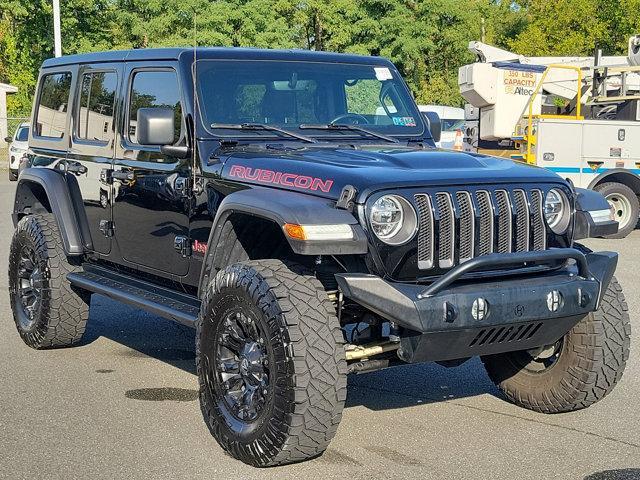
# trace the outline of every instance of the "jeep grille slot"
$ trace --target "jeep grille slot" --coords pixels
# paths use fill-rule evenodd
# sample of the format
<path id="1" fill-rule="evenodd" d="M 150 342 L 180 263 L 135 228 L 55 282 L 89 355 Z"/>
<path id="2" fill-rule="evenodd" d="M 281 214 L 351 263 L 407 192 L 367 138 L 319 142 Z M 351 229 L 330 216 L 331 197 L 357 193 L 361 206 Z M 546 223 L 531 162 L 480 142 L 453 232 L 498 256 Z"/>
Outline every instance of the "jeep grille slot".
<path id="1" fill-rule="evenodd" d="M 532 206 L 531 204 L 533 235 L 533 250 L 544 250 L 546 247 L 546 233 L 543 215 L 543 196 L 542 191 L 536 189 L 531 192 Z"/>
<path id="2" fill-rule="evenodd" d="M 510 203 L 507 192 L 504 190 L 498 190 L 495 192 L 496 200 L 496 206 L 498 222 L 497 223 L 498 228 L 497 241 L 497 253 L 511 253 L 512 237 L 512 224 Z"/>
<path id="3" fill-rule="evenodd" d="M 447 193 L 436 193 L 438 212 L 438 224 L 439 228 L 438 245 L 438 259 L 440 268 L 448 268 L 453 266 L 454 262 L 454 244 L 455 240 L 454 221 L 454 211 L 450 195 Z"/>
<path id="4" fill-rule="evenodd" d="M 433 267 L 434 263 L 434 225 L 433 212 L 430 197 L 424 194 L 419 194 L 414 197 L 418 208 L 420 226 L 418 234 L 418 269 L 429 269 Z"/>
<path id="5" fill-rule="evenodd" d="M 413 196 L 418 211 L 419 227 L 417 238 L 418 256 L 418 269 L 425 270 L 435 268 L 449 268 L 478 256 L 496 252 L 501 253 L 520 252 L 532 250 L 542 250 L 546 248 L 546 229 L 543 216 L 543 193 L 540 189 L 525 190 L 520 188 L 511 190 L 507 189 L 445 192 L 419 193 Z"/>
<path id="6" fill-rule="evenodd" d="M 493 253 L 493 233 L 494 227 L 493 210 L 491 205 L 490 194 L 486 191 L 478 191 L 476 195 L 479 207 L 479 212 L 480 236 L 478 248 L 478 255 L 483 255 Z"/>
<path id="7" fill-rule="evenodd" d="M 473 258 L 474 254 L 475 223 L 472 200 L 469 192 L 456 192 L 456 198 L 458 206 L 460 228 L 459 229 L 459 236 L 460 240 L 459 253 L 460 262 L 463 262 Z"/>
<path id="8" fill-rule="evenodd" d="M 529 210 L 526 194 L 523 190 L 515 190 L 513 194 L 515 206 L 515 229 L 516 227 L 515 235 L 516 241 L 515 250 L 518 252 L 528 251 L 530 243 L 530 233 Z"/>

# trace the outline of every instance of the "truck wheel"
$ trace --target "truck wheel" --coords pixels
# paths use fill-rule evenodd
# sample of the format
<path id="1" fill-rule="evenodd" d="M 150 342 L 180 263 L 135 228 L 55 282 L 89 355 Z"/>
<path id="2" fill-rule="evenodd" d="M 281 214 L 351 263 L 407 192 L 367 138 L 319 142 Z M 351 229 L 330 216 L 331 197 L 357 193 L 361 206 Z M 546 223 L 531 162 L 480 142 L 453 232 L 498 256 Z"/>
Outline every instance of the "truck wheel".
<path id="1" fill-rule="evenodd" d="M 201 409 L 205 420 L 213 436 L 230 455 L 250 465 L 263 467 L 297 462 L 320 455 L 327 447 L 337 429 L 346 397 L 346 366 L 343 335 L 333 306 L 319 281 L 302 267 L 275 260 L 261 260 L 235 264 L 221 270 L 207 287 L 196 326 L 196 357 Z"/>
<path id="2" fill-rule="evenodd" d="M 11 242 L 9 258 L 9 286 L 10 300 L 14 318 L 20 336 L 27 345 L 36 349 L 71 346 L 79 342 L 84 332 L 89 313 L 90 293 L 71 286 L 66 277 L 67 273 L 81 270 L 80 262 L 67 257 L 62 247 L 62 241 L 56 220 L 51 214 L 26 215 L 19 221 Z"/>
<path id="3" fill-rule="evenodd" d="M 622 290 L 614 276 L 602 299 L 600 308 L 587 316 L 554 345 L 528 350 L 481 357 L 490 378 L 513 403 L 528 409 L 544 413 L 559 413 L 577 410 L 587 407 L 605 397 L 621 378 L 629 355 L 631 329 L 627 306 Z"/>
<path id="4" fill-rule="evenodd" d="M 616 219 L 619 223 L 619 231 L 615 234 L 605 236 L 613 239 L 624 238 L 634 230 L 638 222 L 640 207 L 640 203 L 637 196 L 633 190 L 627 186 L 620 183 L 611 182 L 604 183 L 595 187 L 595 191 L 600 192 L 614 209 Z"/>
<path id="5" fill-rule="evenodd" d="M 19 175 L 17 170 L 9 170 L 9 181 L 17 181 Z"/>

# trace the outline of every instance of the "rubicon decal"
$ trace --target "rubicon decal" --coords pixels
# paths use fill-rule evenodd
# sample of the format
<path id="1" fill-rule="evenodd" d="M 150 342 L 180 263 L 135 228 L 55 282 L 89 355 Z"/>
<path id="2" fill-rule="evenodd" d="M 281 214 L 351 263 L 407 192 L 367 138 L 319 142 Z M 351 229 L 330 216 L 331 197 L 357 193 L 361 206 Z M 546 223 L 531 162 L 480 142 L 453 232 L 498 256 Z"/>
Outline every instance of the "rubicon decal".
<path id="1" fill-rule="evenodd" d="M 230 170 L 230 176 L 247 180 L 252 180 L 264 183 L 282 185 L 301 189 L 314 191 L 319 190 L 326 193 L 329 192 L 334 182 L 330 179 L 325 179 L 301 175 L 293 173 L 275 171 L 263 169 L 252 168 L 239 165 L 233 165 Z"/>

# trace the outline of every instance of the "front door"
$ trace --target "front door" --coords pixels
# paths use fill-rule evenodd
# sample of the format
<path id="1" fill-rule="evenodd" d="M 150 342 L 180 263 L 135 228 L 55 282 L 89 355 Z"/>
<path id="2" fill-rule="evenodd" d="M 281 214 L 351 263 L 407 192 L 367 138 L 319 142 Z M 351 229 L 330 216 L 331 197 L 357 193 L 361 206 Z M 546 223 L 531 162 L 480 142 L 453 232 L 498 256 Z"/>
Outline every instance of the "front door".
<path id="1" fill-rule="evenodd" d="M 190 202 L 188 184 L 190 176 L 190 160 L 176 158 L 162 154 L 159 147 L 139 145 L 136 139 L 136 121 L 138 108 L 147 107 L 174 108 L 176 122 L 175 145 L 182 145 L 186 142 L 181 93 L 175 64 L 170 62 L 165 65 L 150 68 L 144 64 L 128 63 L 125 70 L 123 121 L 111 178 L 114 195 L 113 220 L 115 239 L 124 263 L 141 267 L 151 273 L 183 276 L 187 274 L 189 263 L 187 257 L 175 247 L 176 239 L 187 239 L 189 234 L 189 214 Z"/>

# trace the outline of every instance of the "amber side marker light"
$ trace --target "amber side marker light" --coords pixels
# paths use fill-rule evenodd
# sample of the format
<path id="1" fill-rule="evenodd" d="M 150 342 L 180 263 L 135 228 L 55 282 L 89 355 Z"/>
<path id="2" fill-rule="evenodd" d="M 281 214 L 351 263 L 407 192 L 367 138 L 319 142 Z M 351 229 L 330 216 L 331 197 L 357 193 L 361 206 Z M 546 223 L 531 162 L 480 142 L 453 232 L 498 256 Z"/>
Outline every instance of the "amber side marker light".
<path id="1" fill-rule="evenodd" d="M 283 226 L 284 231 L 290 238 L 303 241 L 324 240 L 354 240 L 354 234 L 350 225 L 346 224 L 324 225 L 308 225 L 290 224 L 288 223 Z"/>

